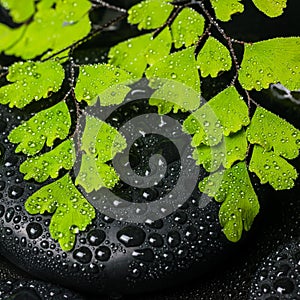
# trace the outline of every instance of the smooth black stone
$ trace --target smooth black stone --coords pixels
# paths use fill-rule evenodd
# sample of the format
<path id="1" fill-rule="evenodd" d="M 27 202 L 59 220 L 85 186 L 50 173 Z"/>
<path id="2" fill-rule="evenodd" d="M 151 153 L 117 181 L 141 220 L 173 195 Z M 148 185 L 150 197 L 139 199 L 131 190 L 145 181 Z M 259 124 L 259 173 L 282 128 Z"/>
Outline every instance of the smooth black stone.
<path id="1" fill-rule="evenodd" d="M 40 281 L 34 280 L 2 280 L 0 283 L 0 299 L 5 300 L 67 300 L 84 300 L 84 298 L 77 293 L 62 287 Z"/>
<path id="2" fill-rule="evenodd" d="M 257 263 L 276 248 L 278 244 L 283 244 L 299 235 L 299 218 L 300 212 L 299 199 L 299 179 L 298 181 L 297 193 L 280 193 L 269 200 L 268 208 L 261 211 L 261 216 L 255 221 L 253 230 L 248 241 L 240 250 L 238 255 L 231 257 L 226 264 L 217 264 L 218 272 L 209 264 L 208 268 L 211 272 L 209 276 L 201 277 L 195 276 L 196 280 L 188 285 L 183 285 L 184 278 L 179 278 L 177 288 L 163 292 L 137 297 L 130 296 L 128 299 L 166 300 L 183 299 L 187 300 L 232 299 L 244 300 L 249 298 L 249 288 Z M 284 17 L 276 18 L 274 27 L 274 19 L 267 18 L 254 7 L 251 0 L 242 2 L 246 5 L 245 13 L 232 17 L 234 21 L 223 24 L 227 27 L 230 36 L 244 40 L 256 40 L 278 36 L 294 36 L 299 35 L 299 1 L 295 0 L 288 3 L 288 7 Z M 31 262 L 29 258 L 23 259 L 22 255 L 29 256 L 32 245 L 25 232 L 25 226 L 22 233 L 18 233 L 22 247 L 26 247 L 26 251 L 21 249 L 17 254 L 10 250 L 6 251 L 13 243 L 12 239 L 8 239 L 5 244 L 0 246 L 8 257 L 12 255 L 14 261 L 24 267 L 28 266 Z M 53 254 L 59 255 L 58 260 L 70 273 L 70 263 L 65 259 L 61 259 L 62 252 L 58 250 L 59 246 L 48 237 L 45 241 L 36 241 L 47 248 Z M 117 231 L 122 225 L 116 226 L 111 218 L 102 215 L 97 217 L 93 225 L 98 226 L 106 219 L 106 224 L 113 223 L 114 228 L 106 231 Z M 167 268 L 171 266 L 176 254 L 165 249 L 160 258 L 170 263 L 163 265 Z M 134 278 L 143 278 L 143 271 L 137 266 L 132 266 L 128 274 Z M 51 270 L 41 273 L 47 278 L 54 278 L 61 268 L 52 262 L 52 266 L 59 269 L 51 275 Z M 200 218 L 204 215 L 196 208 L 187 212 L 193 218 Z M 293 107 L 293 120 L 299 124 L 299 108 Z M 3 205 L 3 212 L 0 204 L 0 218 L 6 212 L 6 208 L 14 206 L 13 202 Z M 205 87 L 205 79 L 202 83 L 203 92 L 212 90 L 210 81 Z M 17 199 L 16 203 L 22 202 L 30 194 L 27 186 L 22 199 Z M 28 216 L 23 210 L 23 202 L 18 213 L 22 218 Z M 159 233 L 165 233 L 165 222 L 160 222 Z M 0 131 L 6 130 L 7 124 L 0 119 Z M 277 109 L 279 114 L 287 110 L 275 106 L 271 103 L 271 109 Z M 122 0 L 111 0 L 114 4 L 119 5 Z M 4 188 L 5 182 L 0 180 L 0 190 Z M 49 224 L 49 218 L 43 217 L 43 222 Z M 271 296 L 268 300 L 277 300 L 279 297 Z M 125 1 L 130 6 L 134 1 Z M 194 270 L 196 275 L 203 270 Z M 146 230 L 155 229 L 147 225 Z M 263 104 L 268 106 L 268 98 Z M 212 210 L 214 215 L 216 210 L 213 205 Z M 39 187 L 33 184 L 34 191 Z M 44 257 L 42 266 L 46 266 Z M 78 263 L 74 269 L 79 270 Z M 82 281 L 86 278 L 80 274 Z M 10 170 L 7 175 L 14 174 Z M 187 275 L 179 273 L 179 277 Z M 31 223 L 26 218 L 25 223 Z M 101 34 L 100 39 L 105 40 Z M 41 254 L 37 257 L 40 261 Z M 78 280 L 77 287 L 81 284 Z M 20 248 L 13 246 L 15 250 Z M 208 250 L 213 250 L 211 246 Z M 76 244 L 77 248 L 81 245 Z M 273 198 L 282 198 L 277 200 Z M 220 81 L 217 77 L 216 81 Z M 197 227 L 197 235 L 199 231 Z"/>
<path id="3" fill-rule="evenodd" d="M 300 240 L 280 246 L 280 248 L 274 252 L 264 259 L 261 264 L 252 283 L 250 295 L 250 300 L 265 300 L 273 297 L 279 299 L 300 299 Z"/>
<path id="4" fill-rule="evenodd" d="M 78 234 L 74 249 L 69 252 L 62 251 L 58 243 L 50 238 L 48 229 L 51 215 L 30 215 L 25 211 L 24 203 L 29 196 L 43 185 L 33 182 L 22 181 L 22 175 L 19 171 L 19 166 L 25 159 L 24 155 L 14 153 L 15 146 L 6 141 L 6 137 L 14 125 L 18 125 L 21 121 L 30 117 L 25 111 L 21 115 L 20 111 L 1 106 L 1 120 L 7 120 L 5 135 L 1 137 L 0 143 L 5 149 L 3 162 L 9 161 L 14 163 L 0 165 L 0 171 L 4 198 L 0 200 L 1 223 L 0 228 L 0 252 L 16 265 L 33 275 L 45 280 L 49 280 L 78 290 L 100 294 L 119 295 L 157 290 L 163 287 L 172 286 L 204 273 L 217 263 L 224 261 L 229 250 L 234 248 L 234 244 L 228 242 L 221 230 L 218 220 L 218 204 L 212 200 L 203 208 L 198 206 L 201 193 L 196 189 L 186 203 L 168 216 L 156 221 L 149 219 L 143 224 L 132 224 L 122 221 L 117 221 L 98 212 L 96 218 L 86 231 Z M 130 113 L 125 117 L 129 119 L 135 115 L 153 112 L 155 108 L 148 106 L 144 100 L 134 104 L 136 109 L 132 110 L 127 104 L 112 115 L 111 120 L 118 115 L 124 117 L 123 110 Z M 178 162 L 170 161 L 161 187 L 155 187 L 157 196 L 164 195 L 163 186 L 170 188 L 176 183 L 177 175 L 172 175 L 178 168 Z M 146 136 L 143 143 L 153 145 L 155 151 L 159 151 L 162 146 L 166 156 L 170 150 L 176 156 L 171 144 L 167 144 L 164 140 L 157 136 Z M 126 192 L 134 199 L 144 193 L 137 188 L 128 187 L 121 183 L 115 190 L 116 194 Z M 133 150 L 134 155 L 145 155 L 142 148 Z M 8 193 L 13 189 L 23 193 Z M 149 167 L 143 163 L 139 170 Z M 197 218 L 189 217 L 197 213 Z M 153 154 L 150 150 L 148 156 Z"/>

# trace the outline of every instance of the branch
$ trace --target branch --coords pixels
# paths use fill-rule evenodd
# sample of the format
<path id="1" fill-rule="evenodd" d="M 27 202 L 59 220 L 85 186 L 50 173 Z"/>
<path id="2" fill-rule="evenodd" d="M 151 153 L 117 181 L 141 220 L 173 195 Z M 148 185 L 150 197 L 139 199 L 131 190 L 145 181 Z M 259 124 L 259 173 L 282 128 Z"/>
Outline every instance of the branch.
<path id="1" fill-rule="evenodd" d="M 168 26 L 170 26 L 180 12 L 183 8 L 184 7 L 177 7 L 171 14 L 168 18 L 166 22 L 160 27 L 155 30 L 153 34 L 153 38 L 154 38 L 159 35 L 159 33 L 163 31 L 163 29 L 167 27 Z"/>
<path id="2" fill-rule="evenodd" d="M 90 40 L 100 33 L 105 29 L 118 22 L 122 20 L 126 17 L 127 17 L 127 13 L 125 14 L 123 14 L 111 20 L 107 23 L 91 31 L 87 36 L 68 46 L 62 49 L 48 57 L 40 61 L 46 61 L 50 59 L 51 59 L 67 50 L 71 49 L 71 48 L 75 49 L 82 44 Z"/>
<path id="3" fill-rule="evenodd" d="M 106 1 L 98 0 L 93 0 L 91 1 L 92 3 L 94 8 L 103 7 L 105 7 L 112 10 L 123 13 L 127 13 L 128 12 L 124 9 L 120 7 L 115 6 L 105 2 Z"/>
<path id="4" fill-rule="evenodd" d="M 235 75 L 232 80 L 231 84 L 234 85 L 238 76 L 238 72 L 240 68 L 240 66 L 236 56 L 235 51 L 232 44 L 232 40 L 225 32 L 210 14 L 202 2 L 197 2 L 204 14 L 207 18 L 210 24 L 216 28 L 217 30 L 227 42 L 228 47 L 230 52 L 235 69 L 236 70 Z"/>

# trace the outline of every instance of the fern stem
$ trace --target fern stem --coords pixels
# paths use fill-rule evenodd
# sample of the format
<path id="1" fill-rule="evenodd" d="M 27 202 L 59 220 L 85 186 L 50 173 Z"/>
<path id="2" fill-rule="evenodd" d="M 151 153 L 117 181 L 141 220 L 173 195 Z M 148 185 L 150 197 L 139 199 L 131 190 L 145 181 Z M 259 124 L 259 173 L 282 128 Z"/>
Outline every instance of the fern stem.
<path id="1" fill-rule="evenodd" d="M 211 25 L 214 26 L 224 39 L 225 40 L 226 40 L 233 63 L 236 71 L 234 76 L 231 82 L 232 85 L 234 85 L 236 81 L 238 76 L 238 72 L 240 68 L 240 67 L 235 51 L 233 47 L 232 40 L 225 32 L 224 30 L 218 23 L 211 15 L 205 7 L 203 3 L 201 2 L 197 2 L 199 6 L 208 20 Z"/>
<path id="2" fill-rule="evenodd" d="M 92 0 L 93 7 L 97 8 L 98 7 L 105 7 L 112 10 L 123 13 L 127 13 L 128 12 L 124 9 L 123 8 L 112 5 L 104 1 L 100 0 Z"/>
<path id="3" fill-rule="evenodd" d="M 107 23 L 98 27 L 90 32 L 88 35 L 74 43 L 64 48 L 53 54 L 45 59 L 41 60 L 42 61 L 46 61 L 51 59 L 67 50 L 71 49 L 71 48 L 75 49 L 82 44 L 90 40 L 100 33 L 105 29 L 118 22 L 122 20 L 126 17 L 127 17 L 127 13 L 122 15 L 121 15 L 111 20 Z"/>
<path id="4" fill-rule="evenodd" d="M 160 27 L 155 30 L 153 34 L 153 38 L 154 38 L 159 35 L 159 33 L 163 31 L 166 27 L 171 25 L 177 16 L 183 8 L 184 7 L 178 7 L 174 9 L 173 10 L 172 12 L 165 23 Z"/>

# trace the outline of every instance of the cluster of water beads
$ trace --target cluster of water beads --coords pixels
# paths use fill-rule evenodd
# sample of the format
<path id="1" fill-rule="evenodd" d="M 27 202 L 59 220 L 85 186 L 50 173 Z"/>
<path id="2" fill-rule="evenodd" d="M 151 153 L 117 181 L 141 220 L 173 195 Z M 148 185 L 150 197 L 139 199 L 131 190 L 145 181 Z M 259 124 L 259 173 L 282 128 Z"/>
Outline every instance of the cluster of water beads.
<path id="1" fill-rule="evenodd" d="M 296 240 L 295 242 L 282 246 L 276 251 L 265 259 L 258 270 L 254 280 L 253 280 L 250 299 L 263 299 L 267 300 L 292 299 L 298 299 L 300 296 L 300 277 L 299 279 L 300 245 Z"/>

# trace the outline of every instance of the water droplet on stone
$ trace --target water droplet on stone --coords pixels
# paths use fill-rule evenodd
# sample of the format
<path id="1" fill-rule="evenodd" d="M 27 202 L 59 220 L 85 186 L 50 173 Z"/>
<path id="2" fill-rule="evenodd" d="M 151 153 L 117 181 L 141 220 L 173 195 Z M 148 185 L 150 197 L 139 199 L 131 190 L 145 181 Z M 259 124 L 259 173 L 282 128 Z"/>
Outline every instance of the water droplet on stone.
<path id="1" fill-rule="evenodd" d="M 135 226 L 128 226 L 122 229 L 117 233 L 117 237 L 119 241 L 123 244 L 128 247 L 133 247 L 141 245 L 144 242 L 146 234 L 145 233 L 143 230 Z"/>
<path id="2" fill-rule="evenodd" d="M 133 257 L 139 260 L 145 261 L 146 262 L 150 262 L 154 261 L 154 254 L 152 250 L 147 248 L 145 249 L 139 249 L 135 250 L 132 254 Z"/>
<path id="3" fill-rule="evenodd" d="M 151 233 L 150 235 L 149 233 L 148 240 L 150 245 L 154 247 L 162 247 L 164 243 L 163 239 L 161 235 L 157 233 Z"/>
<path id="4" fill-rule="evenodd" d="M 94 246 L 98 246 L 105 240 L 106 236 L 104 231 L 96 229 L 94 229 L 89 232 L 87 236 L 87 239 L 90 245 Z"/>
<path id="5" fill-rule="evenodd" d="M 26 228 L 26 231 L 30 239 L 35 239 L 42 235 L 43 231 L 42 227 L 39 223 L 33 222 L 31 224 L 30 222 Z"/>
<path id="6" fill-rule="evenodd" d="M 108 247 L 104 246 L 100 246 L 102 247 L 97 248 L 95 252 L 95 256 L 97 260 L 101 261 L 105 262 L 103 261 L 108 261 L 111 255 L 111 251 Z"/>
<path id="7" fill-rule="evenodd" d="M 92 253 L 88 248 L 83 246 L 78 249 L 76 249 L 73 253 L 73 258 L 79 262 L 85 264 L 89 263 L 91 261 L 92 257 Z"/>

